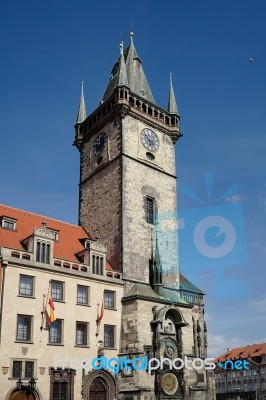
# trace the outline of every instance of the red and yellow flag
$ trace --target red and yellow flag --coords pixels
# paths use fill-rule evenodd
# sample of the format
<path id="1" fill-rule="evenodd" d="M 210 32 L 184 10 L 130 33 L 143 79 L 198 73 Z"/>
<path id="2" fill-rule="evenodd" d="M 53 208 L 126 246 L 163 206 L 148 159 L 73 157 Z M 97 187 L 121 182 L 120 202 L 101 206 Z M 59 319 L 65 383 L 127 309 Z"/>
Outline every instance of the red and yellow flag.
<path id="1" fill-rule="evenodd" d="M 55 309 L 54 303 L 51 297 L 50 297 L 48 301 L 49 307 L 50 305 L 50 310 L 49 323 L 51 323 L 55 321 L 56 320 L 54 311 Z"/>
<path id="2" fill-rule="evenodd" d="M 103 320 L 104 310 L 104 298 L 103 298 L 101 307 L 100 311 L 98 310 L 96 322 L 97 326 L 96 332 L 96 336 L 100 335 L 99 334 L 100 326 L 102 318 Z"/>

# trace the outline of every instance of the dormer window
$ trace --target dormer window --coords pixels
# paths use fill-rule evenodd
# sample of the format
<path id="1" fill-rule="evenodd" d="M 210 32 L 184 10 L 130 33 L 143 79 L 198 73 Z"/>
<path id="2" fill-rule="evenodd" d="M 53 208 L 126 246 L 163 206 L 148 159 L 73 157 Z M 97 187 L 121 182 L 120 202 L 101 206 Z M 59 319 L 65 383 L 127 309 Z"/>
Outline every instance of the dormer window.
<path id="1" fill-rule="evenodd" d="M 98 255 L 92 255 L 92 273 L 100 275 L 103 275 L 103 266 L 104 258 Z"/>
<path id="2" fill-rule="evenodd" d="M 134 67 L 140 70 L 141 68 L 141 62 L 139 58 L 134 58 Z"/>
<path id="3" fill-rule="evenodd" d="M 50 259 L 51 247 L 49 243 L 45 243 L 43 242 L 37 241 L 36 246 L 36 261 L 48 264 L 50 264 Z"/>
<path id="4" fill-rule="evenodd" d="M 35 257 L 36 261 L 41 263 L 50 264 L 53 256 L 53 243 L 55 239 L 55 237 L 54 232 L 44 226 L 41 228 L 35 229 L 34 232 L 34 249 Z"/>
<path id="5" fill-rule="evenodd" d="M 16 219 L 14 219 L 6 217 L 2 217 L 2 228 L 7 229 L 13 231 L 17 230 L 16 229 Z"/>
<path id="6" fill-rule="evenodd" d="M 117 75 L 118 71 L 118 69 L 119 63 L 116 63 L 111 72 L 111 75 L 110 79 L 111 81 L 114 77 L 115 76 Z"/>

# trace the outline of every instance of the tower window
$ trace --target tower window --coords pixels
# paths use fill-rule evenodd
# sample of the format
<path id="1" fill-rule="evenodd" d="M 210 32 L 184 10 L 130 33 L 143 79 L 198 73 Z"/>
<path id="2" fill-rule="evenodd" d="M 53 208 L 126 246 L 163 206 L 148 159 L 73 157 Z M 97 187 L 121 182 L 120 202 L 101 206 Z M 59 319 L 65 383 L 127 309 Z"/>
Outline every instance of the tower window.
<path id="1" fill-rule="evenodd" d="M 146 199 L 146 222 L 150 224 L 154 224 L 155 222 L 155 199 L 147 196 Z"/>

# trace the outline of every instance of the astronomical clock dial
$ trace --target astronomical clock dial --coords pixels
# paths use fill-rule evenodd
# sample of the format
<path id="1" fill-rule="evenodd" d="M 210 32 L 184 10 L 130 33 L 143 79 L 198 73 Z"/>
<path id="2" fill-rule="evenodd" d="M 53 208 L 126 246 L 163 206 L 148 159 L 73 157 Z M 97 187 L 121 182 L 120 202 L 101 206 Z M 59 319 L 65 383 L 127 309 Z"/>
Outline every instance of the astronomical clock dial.
<path id="1" fill-rule="evenodd" d="M 166 373 L 162 376 L 161 381 L 161 387 L 165 394 L 168 395 L 174 395 L 178 389 L 178 380 L 176 376 L 172 373 Z"/>
<path id="2" fill-rule="evenodd" d="M 105 132 L 101 132 L 97 137 L 94 143 L 93 148 L 93 153 L 96 157 L 97 156 L 101 155 L 106 145 L 107 141 L 107 135 Z"/>
<path id="3" fill-rule="evenodd" d="M 159 148 L 159 140 L 156 134 L 152 130 L 148 128 L 144 128 L 141 132 L 140 136 L 142 145 L 149 151 L 154 152 L 158 150 Z"/>
<path id="4" fill-rule="evenodd" d="M 178 354 L 177 347 L 175 343 L 171 340 L 167 339 L 161 343 L 161 355 L 172 360 L 172 359 L 177 358 Z"/>

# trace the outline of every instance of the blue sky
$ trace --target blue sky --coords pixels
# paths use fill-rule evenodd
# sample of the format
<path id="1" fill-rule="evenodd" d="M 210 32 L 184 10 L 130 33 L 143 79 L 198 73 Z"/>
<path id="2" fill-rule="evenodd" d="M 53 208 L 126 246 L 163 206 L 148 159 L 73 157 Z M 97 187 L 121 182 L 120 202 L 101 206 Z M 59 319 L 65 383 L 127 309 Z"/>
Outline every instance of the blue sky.
<path id="1" fill-rule="evenodd" d="M 228 348 L 266 340 L 265 331 L 266 289 L 265 257 L 266 253 L 265 234 L 266 190 L 265 156 L 266 144 L 265 134 L 266 44 L 265 24 L 266 6 L 265 1 L 229 0 L 217 1 L 175 0 L 162 3 L 150 0 L 90 2 L 83 0 L 16 1 L 4 2 L 1 7 L 0 24 L 1 71 L 0 79 L 1 187 L 1 203 L 71 222 L 77 223 L 79 159 L 78 151 L 72 145 L 74 137 L 74 124 L 79 100 L 81 81 L 85 81 L 87 113 L 91 112 L 98 104 L 104 91 L 112 67 L 118 56 L 121 34 L 126 46 L 129 42 L 130 21 L 133 21 L 134 40 L 157 104 L 164 108 L 167 104 L 169 72 L 173 73 L 175 93 L 181 116 L 182 137 L 176 145 L 176 158 L 178 181 L 178 200 L 180 209 L 187 213 L 194 208 L 195 218 L 201 218 L 204 211 L 210 216 L 218 205 L 228 207 L 221 210 L 233 218 L 231 205 L 237 205 L 243 216 L 236 223 L 236 231 L 240 224 L 245 236 L 241 243 L 242 249 L 247 249 L 247 263 L 240 259 L 231 265 L 225 263 L 220 271 L 223 279 L 217 277 L 215 267 L 190 265 L 188 246 L 180 234 L 180 260 L 183 273 L 199 284 L 206 293 L 206 306 L 209 334 L 210 355 L 224 352 Z M 214 173 L 213 196 L 208 204 L 204 179 L 206 173 Z M 204 201 L 201 205 L 181 192 L 186 185 Z M 238 191 L 217 202 L 220 195 L 233 183 L 237 183 Z M 245 293 L 238 293 L 241 285 L 245 287 Z M 235 291 L 229 285 L 235 278 Z"/>

